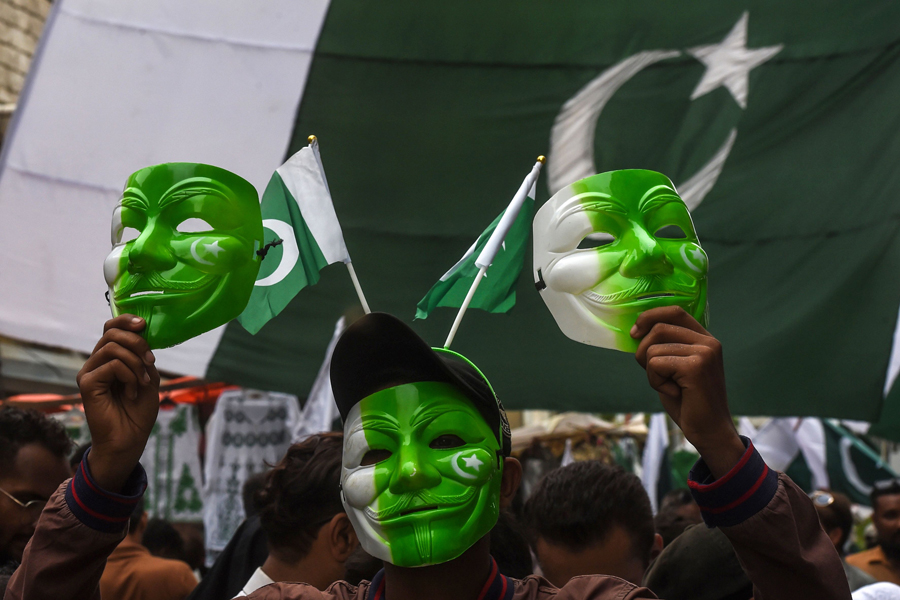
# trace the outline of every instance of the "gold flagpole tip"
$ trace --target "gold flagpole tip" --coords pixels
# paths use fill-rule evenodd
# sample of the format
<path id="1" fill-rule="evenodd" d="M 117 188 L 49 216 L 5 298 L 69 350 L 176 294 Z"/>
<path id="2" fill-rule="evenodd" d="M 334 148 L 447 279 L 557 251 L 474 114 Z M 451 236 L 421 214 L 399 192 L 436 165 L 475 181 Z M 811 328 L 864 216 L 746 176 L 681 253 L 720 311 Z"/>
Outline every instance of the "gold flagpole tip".
<path id="1" fill-rule="evenodd" d="M 537 161 L 543 164 L 546 162 L 546 159 L 544 155 L 541 155 L 537 157 Z"/>
<path id="2" fill-rule="evenodd" d="M 317 137 L 315 135 L 311 135 L 309 136 L 308 137 L 308 143 L 311 144 L 317 141 Z"/>

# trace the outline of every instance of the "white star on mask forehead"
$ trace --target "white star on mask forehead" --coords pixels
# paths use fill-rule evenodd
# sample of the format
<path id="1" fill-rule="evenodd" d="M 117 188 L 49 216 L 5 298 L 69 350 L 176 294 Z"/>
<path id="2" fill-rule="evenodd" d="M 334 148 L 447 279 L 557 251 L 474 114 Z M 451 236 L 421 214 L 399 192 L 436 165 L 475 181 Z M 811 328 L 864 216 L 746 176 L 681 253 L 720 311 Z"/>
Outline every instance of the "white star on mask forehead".
<path id="1" fill-rule="evenodd" d="M 784 47 L 780 45 L 750 49 L 746 48 L 749 13 L 745 12 L 725 38 L 718 44 L 697 47 L 686 50 L 706 66 L 706 71 L 691 96 L 692 100 L 723 86 L 727 88 L 741 108 L 746 108 L 749 85 L 749 72 L 773 57 Z"/>
<path id="2" fill-rule="evenodd" d="M 210 244 L 203 244 L 203 246 L 207 252 L 217 258 L 219 253 L 224 250 L 218 246 L 219 241 L 217 240 Z"/>
<path id="3" fill-rule="evenodd" d="M 477 455 L 473 454 L 471 457 L 465 458 L 467 457 L 462 457 L 463 462 L 464 462 L 467 468 L 472 468 L 476 470 L 480 470 L 480 466 L 484 464 L 483 461 L 478 459 Z"/>
<path id="4" fill-rule="evenodd" d="M 693 258 L 698 261 L 706 258 L 705 254 L 700 248 L 694 248 L 689 250 L 690 253 Z"/>

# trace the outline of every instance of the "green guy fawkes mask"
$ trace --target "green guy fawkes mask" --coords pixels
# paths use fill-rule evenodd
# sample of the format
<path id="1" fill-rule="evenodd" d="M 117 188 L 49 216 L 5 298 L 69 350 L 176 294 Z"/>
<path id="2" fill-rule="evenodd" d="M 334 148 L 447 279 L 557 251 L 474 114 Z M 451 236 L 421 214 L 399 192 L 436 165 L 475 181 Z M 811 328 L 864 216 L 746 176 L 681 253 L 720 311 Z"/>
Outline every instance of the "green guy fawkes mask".
<path id="1" fill-rule="evenodd" d="M 145 319 L 148 324 L 143 334 L 153 349 L 175 345 L 219 326 L 238 316 L 247 305 L 262 260 L 256 253 L 264 242 L 258 194 L 251 184 L 233 173 L 210 165 L 187 163 L 168 163 L 141 169 L 130 176 L 112 218 L 112 250 L 104 262 L 104 274 L 109 287 L 112 314 L 132 313 Z"/>
<path id="2" fill-rule="evenodd" d="M 707 294 L 708 258 L 700 246 L 688 209 L 668 178 L 660 173 L 644 170 L 619 170 L 595 175 L 573 183 L 556 193 L 537 213 L 534 220 L 534 277 L 542 297 L 565 335 L 582 343 L 625 351 L 634 352 L 639 342 L 628 334 L 640 313 L 653 307 L 679 305 L 706 327 L 708 319 Z"/>
<path id="3" fill-rule="evenodd" d="M 402 385 L 377 392 L 363 399 L 351 409 L 344 426 L 344 445 L 341 482 L 343 504 L 364 549 L 371 555 L 401 567 L 415 567 L 442 563 L 458 557 L 492 529 L 498 518 L 502 469 L 498 441 L 473 403 L 452 385 L 438 382 L 421 382 Z"/>

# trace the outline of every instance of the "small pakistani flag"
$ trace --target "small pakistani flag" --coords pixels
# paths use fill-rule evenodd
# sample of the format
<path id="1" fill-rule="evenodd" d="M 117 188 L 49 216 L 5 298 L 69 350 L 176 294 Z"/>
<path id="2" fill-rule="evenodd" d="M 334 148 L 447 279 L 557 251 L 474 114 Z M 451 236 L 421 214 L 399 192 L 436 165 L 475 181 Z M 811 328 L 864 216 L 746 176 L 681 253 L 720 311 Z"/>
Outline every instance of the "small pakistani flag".
<path id="1" fill-rule="evenodd" d="M 528 238 L 531 232 L 531 224 L 534 214 L 535 183 L 533 184 L 517 216 L 475 294 L 469 306 L 493 313 L 506 313 L 516 304 L 515 286 L 523 266 Z M 476 262 L 508 208 L 495 219 L 455 265 L 443 275 L 418 304 L 415 319 L 425 319 L 438 307 L 460 307 L 479 272 Z"/>
<path id="2" fill-rule="evenodd" d="M 271 319 L 280 313 L 300 290 L 319 281 L 321 268 L 336 262 L 351 263 L 321 163 L 315 136 L 310 136 L 310 145 L 303 148 L 275 171 L 262 197 L 261 208 L 267 245 L 280 239 L 280 244 L 269 248 L 248 304 L 238 320 L 248 332 L 255 334 Z"/>

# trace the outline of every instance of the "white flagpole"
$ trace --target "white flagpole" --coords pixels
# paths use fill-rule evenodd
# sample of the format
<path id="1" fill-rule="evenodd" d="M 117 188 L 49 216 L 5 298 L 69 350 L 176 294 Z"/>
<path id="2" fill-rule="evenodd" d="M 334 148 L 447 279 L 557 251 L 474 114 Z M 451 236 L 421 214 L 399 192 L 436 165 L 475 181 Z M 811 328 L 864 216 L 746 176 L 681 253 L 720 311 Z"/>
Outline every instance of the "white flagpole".
<path id="1" fill-rule="evenodd" d="M 357 294 L 362 307 L 365 313 L 368 315 L 371 311 L 358 279 L 354 268 L 348 254 L 348 259 L 345 263 L 355 290 Z M 317 161 L 323 182 L 329 195 L 331 195 L 320 154 L 318 141 L 316 135 L 307 136 L 309 145 L 312 150 Z"/>
<path id="2" fill-rule="evenodd" d="M 523 181 L 475 263 L 479 270 L 460 308 L 443 347 L 448 349 L 455 336 L 464 315 L 478 287 L 488 268 L 493 261 L 529 193 L 535 185 L 538 176 L 546 158 L 542 154 L 537 160 L 531 172 Z"/>

